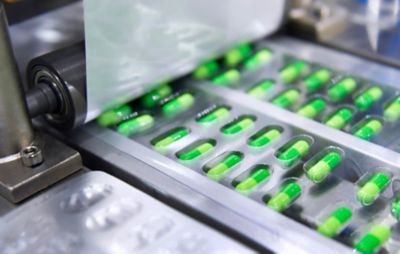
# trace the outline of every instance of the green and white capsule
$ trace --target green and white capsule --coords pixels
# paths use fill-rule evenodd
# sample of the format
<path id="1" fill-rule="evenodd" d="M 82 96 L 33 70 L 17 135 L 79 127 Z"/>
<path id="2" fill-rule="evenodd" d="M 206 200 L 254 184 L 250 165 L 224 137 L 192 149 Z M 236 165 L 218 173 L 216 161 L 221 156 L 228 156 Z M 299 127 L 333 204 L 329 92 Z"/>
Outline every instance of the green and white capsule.
<path id="1" fill-rule="evenodd" d="M 102 114 L 97 118 L 97 122 L 100 126 L 105 127 L 106 127 L 117 124 L 127 117 L 131 114 L 132 114 L 132 108 L 128 105 L 124 105 L 115 109 L 107 111 Z"/>
<path id="2" fill-rule="evenodd" d="M 299 100 L 300 96 L 300 92 L 296 89 L 289 89 L 281 93 L 277 96 L 270 102 L 275 105 L 284 108 L 288 108 L 294 104 Z"/>
<path id="3" fill-rule="evenodd" d="M 318 227 L 317 231 L 323 235 L 330 238 L 335 237 L 344 227 L 346 223 L 350 220 L 352 216 L 352 212 L 349 208 L 345 207 L 341 207 L 337 209 Z"/>
<path id="4" fill-rule="evenodd" d="M 381 130 L 383 126 L 382 121 L 379 120 L 375 118 L 370 118 L 365 120 L 364 120 L 359 124 L 357 124 L 355 129 L 353 131 L 353 135 L 364 140 L 368 140 L 379 133 Z"/>
<path id="5" fill-rule="evenodd" d="M 400 119 L 400 96 L 398 96 L 390 102 L 384 109 L 384 116 L 386 120 L 394 122 Z"/>
<path id="6" fill-rule="evenodd" d="M 395 219 L 400 220 L 400 194 L 398 193 L 395 197 L 391 204 L 391 213 Z"/>
<path id="7" fill-rule="evenodd" d="M 253 55 L 244 61 L 243 65 L 244 69 L 248 70 L 252 70 L 258 68 L 263 65 L 269 62 L 272 56 L 272 52 L 268 49 L 265 48 L 258 51 Z"/>
<path id="8" fill-rule="evenodd" d="M 167 133 L 162 134 L 151 141 L 152 145 L 157 148 L 165 148 L 179 140 L 189 135 L 191 131 L 187 128 L 183 127 L 178 127 L 173 129 L 166 132 Z"/>
<path id="9" fill-rule="evenodd" d="M 378 172 L 373 175 L 367 183 L 366 183 L 358 190 L 357 195 L 357 199 L 362 205 L 366 206 L 370 205 L 374 202 L 390 183 L 390 177 L 387 173 Z"/>
<path id="10" fill-rule="evenodd" d="M 265 97 L 268 93 L 275 85 L 274 81 L 270 80 L 264 80 L 258 83 L 247 91 L 247 94 L 251 95 L 251 96 L 256 98 L 259 99 L 265 98 Z"/>
<path id="11" fill-rule="evenodd" d="M 250 128 L 253 127 L 256 119 L 254 116 L 246 115 L 244 115 L 237 118 L 237 119 L 225 125 L 221 128 L 221 132 L 224 134 L 229 135 L 234 135 L 240 133 L 245 130 Z"/>
<path id="12" fill-rule="evenodd" d="M 243 193 L 248 193 L 260 184 L 265 181 L 271 176 L 271 172 L 270 168 L 266 165 L 258 165 L 251 173 L 249 176 L 235 186 L 236 191 Z"/>
<path id="13" fill-rule="evenodd" d="M 163 84 L 161 85 L 148 93 L 147 93 L 141 98 L 141 102 L 143 106 L 147 108 L 151 108 L 158 105 L 161 101 L 172 94 L 172 88 L 167 84 Z"/>
<path id="14" fill-rule="evenodd" d="M 375 103 L 381 99 L 383 94 L 383 90 L 378 86 L 374 86 L 369 88 L 357 96 L 354 101 L 356 108 L 362 111 L 366 110 L 372 107 Z"/>
<path id="15" fill-rule="evenodd" d="M 316 91 L 328 83 L 332 76 L 332 74 L 329 70 L 325 69 L 320 69 L 307 76 L 303 81 L 304 87 L 306 88 L 307 92 L 311 93 Z"/>
<path id="16" fill-rule="evenodd" d="M 276 194 L 268 201 L 267 206 L 274 210 L 278 212 L 281 212 L 288 208 L 301 194 L 302 190 L 301 186 L 297 183 L 295 182 L 291 182 L 289 183 L 284 185 L 277 194 Z"/>
<path id="17" fill-rule="evenodd" d="M 130 136 L 139 132 L 141 132 L 151 128 L 153 126 L 154 122 L 154 118 L 149 114 L 141 114 L 129 119 L 128 119 L 124 121 L 117 125 L 117 131 L 121 134 L 125 136 Z"/>
<path id="18" fill-rule="evenodd" d="M 332 101 L 337 102 L 342 100 L 348 96 L 352 93 L 353 93 L 357 86 L 357 81 L 353 78 L 348 77 L 341 80 L 335 84 L 330 87 L 327 92 L 328 96 Z"/>
<path id="19" fill-rule="evenodd" d="M 280 78 L 283 82 L 287 84 L 291 83 L 297 79 L 302 75 L 308 70 L 308 65 L 305 61 L 299 60 L 298 60 L 289 64 L 281 69 L 279 73 Z"/>
<path id="20" fill-rule="evenodd" d="M 195 79 L 202 80 L 209 78 L 214 75 L 218 72 L 220 68 L 218 63 L 216 62 L 218 61 L 210 61 L 208 62 L 203 64 L 196 68 L 193 72 L 193 76 Z"/>
<path id="21" fill-rule="evenodd" d="M 277 159 L 283 163 L 284 165 L 289 167 L 291 166 L 308 154 L 310 147 L 310 143 L 303 139 L 299 139 L 295 141 L 294 142 L 290 141 L 289 145 L 285 145 L 281 148 L 278 151 L 277 155 Z"/>
<path id="22" fill-rule="evenodd" d="M 207 113 L 204 114 L 197 118 L 196 119 L 197 122 L 203 124 L 208 124 L 212 123 L 216 121 L 219 121 L 228 117 L 230 113 L 230 108 L 226 106 L 219 106 L 215 108 Z"/>
<path id="23" fill-rule="evenodd" d="M 345 127 L 352 119 L 354 114 L 353 111 L 346 107 L 342 107 L 337 110 L 332 114 L 325 120 L 324 124 L 330 127 L 337 129 L 341 129 Z"/>
<path id="24" fill-rule="evenodd" d="M 226 53 L 224 58 L 224 62 L 226 66 L 232 67 L 238 64 L 246 58 L 250 56 L 252 52 L 252 47 L 250 44 L 244 43 L 230 50 Z"/>
<path id="25" fill-rule="evenodd" d="M 316 117 L 324 111 L 327 105 L 326 101 L 324 99 L 320 98 L 315 98 L 308 102 L 300 108 L 297 112 L 297 114 L 310 119 L 314 119 Z"/>
<path id="26" fill-rule="evenodd" d="M 162 105 L 162 111 L 165 116 L 170 117 L 177 115 L 187 110 L 193 105 L 195 100 L 194 97 L 191 93 L 185 92 L 168 101 Z"/>
<path id="27" fill-rule="evenodd" d="M 185 161 L 189 161 L 195 159 L 208 153 L 212 151 L 215 147 L 216 143 L 214 140 L 208 139 L 206 140 L 200 140 L 191 144 L 187 147 L 183 149 L 176 154 L 179 159 Z"/>
<path id="28" fill-rule="evenodd" d="M 241 76 L 240 72 L 236 69 L 230 69 L 216 76 L 212 79 L 212 83 L 213 83 L 216 85 L 224 86 L 228 86 L 236 83 L 240 81 Z"/>
<path id="29" fill-rule="evenodd" d="M 362 254 L 372 254 L 378 251 L 385 242 L 389 239 L 391 235 L 391 231 L 389 227 L 385 225 L 379 224 L 372 227 L 367 234 L 362 237 L 354 246 L 355 250 Z"/>
<path id="30" fill-rule="evenodd" d="M 240 163 L 243 158 L 242 154 L 238 152 L 232 152 L 228 154 L 223 158 L 223 159 L 210 168 L 206 168 L 205 170 L 207 174 L 208 177 L 216 181 L 218 181 L 222 179 L 226 173 L 230 170 L 235 166 Z"/>
<path id="31" fill-rule="evenodd" d="M 315 183 L 319 183 L 321 182 L 341 163 L 342 159 L 341 155 L 337 152 L 335 151 L 331 151 L 322 156 L 323 157 L 316 162 L 316 163 L 306 170 L 306 174 L 309 179 L 313 182 Z"/>
<path id="32" fill-rule="evenodd" d="M 266 127 L 256 133 L 249 138 L 248 142 L 247 142 L 250 147 L 256 148 L 260 148 L 265 146 L 276 140 L 277 140 L 281 137 L 282 131 L 280 128 L 270 127 Z"/>

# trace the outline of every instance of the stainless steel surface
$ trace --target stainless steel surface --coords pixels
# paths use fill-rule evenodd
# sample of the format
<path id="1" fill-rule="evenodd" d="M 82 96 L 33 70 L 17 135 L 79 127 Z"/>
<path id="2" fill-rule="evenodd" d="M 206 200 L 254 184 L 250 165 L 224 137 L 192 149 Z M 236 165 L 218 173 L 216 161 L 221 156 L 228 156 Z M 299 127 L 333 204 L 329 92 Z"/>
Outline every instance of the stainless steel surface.
<path id="1" fill-rule="evenodd" d="M 19 156 L 9 161 L 2 161 L 0 173 L 0 194 L 12 202 L 17 203 L 59 181 L 69 175 L 83 168 L 79 153 L 63 144 L 52 137 L 42 134 L 36 141 L 41 149 L 42 155 L 45 159 L 43 163 L 33 168 L 29 166 L 25 166 Z"/>
<path id="2" fill-rule="evenodd" d="M 22 93 L 22 84 L 19 77 L 17 68 L 9 38 L 6 17 L 2 4 L 0 4 L 0 59 L 1 63 L 0 72 L 0 137 L 1 144 L 0 149 L 0 158 L 16 154 L 25 147 L 30 145 L 34 139 L 34 135 L 28 115 L 25 102 Z"/>
<path id="3" fill-rule="evenodd" d="M 32 145 L 32 146 L 25 147 L 20 153 L 21 159 L 24 166 L 29 167 L 34 167 L 42 163 L 44 158 L 43 157 L 41 149 L 36 146 Z"/>
<path id="4" fill-rule="evenodd" d="M 0 245 L 4 254 L 28 253 L 216 253 L 255 253 L 241 244 L 215 231 L 172 209 L 121 181 L 104 173 L 98 172 L 89 172 L 64 182 L 9 213 L 0 219 Z"/>

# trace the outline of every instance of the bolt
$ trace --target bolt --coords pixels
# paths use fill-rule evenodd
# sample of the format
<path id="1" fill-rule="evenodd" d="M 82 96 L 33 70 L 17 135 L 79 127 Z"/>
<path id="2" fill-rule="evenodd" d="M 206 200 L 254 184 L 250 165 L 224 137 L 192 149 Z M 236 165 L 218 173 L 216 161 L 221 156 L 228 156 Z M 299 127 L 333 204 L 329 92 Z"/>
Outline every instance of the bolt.
<path id="1" fill-rule="evenodd" d="M 27 167 L 33 167 L 37 166 L 43 162 L 43 156 L 41 151 L 37 146 L 31 145 L 33 146 L 28 146 L 23 149 L 20 153 L 23 164 Z"/>

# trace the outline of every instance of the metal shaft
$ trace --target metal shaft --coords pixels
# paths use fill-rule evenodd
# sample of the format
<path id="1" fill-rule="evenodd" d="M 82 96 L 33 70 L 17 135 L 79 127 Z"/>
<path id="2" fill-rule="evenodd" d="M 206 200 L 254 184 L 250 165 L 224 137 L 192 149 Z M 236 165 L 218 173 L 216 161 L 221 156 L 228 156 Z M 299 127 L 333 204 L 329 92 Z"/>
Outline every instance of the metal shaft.
<path id="1" fill-rule="evenodd" d="M 0 158 L 17 153 L 33 141 L 34 136 L 30 120 L 27 113 L 26 104 L 22 92 L 22 88 L 18 72 L 9 37 L 6 15 L 3 5 L 0 2 Z"/>

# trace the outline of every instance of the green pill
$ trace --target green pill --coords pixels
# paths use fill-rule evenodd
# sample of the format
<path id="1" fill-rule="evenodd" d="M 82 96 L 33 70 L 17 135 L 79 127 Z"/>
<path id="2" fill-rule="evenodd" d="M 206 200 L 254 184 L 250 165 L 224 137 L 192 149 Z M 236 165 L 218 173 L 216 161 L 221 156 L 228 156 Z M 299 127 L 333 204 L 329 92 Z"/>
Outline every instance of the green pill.
<path id="1" fill-rule="evenodd" d="M 269 49 L 262 49 L 258 51 L 253 55 L 244 61 L 243 65 L 246 70 L 252 70 L 258 68 L 263 65 L 267 63 L 271 59 L 272 53 Z"/>
<path id="2" fill-rule="evenodd" d="M 253 189 L 262 182 L 266 180 L 270 177 L 271 173 L 271 172 L 268 166 L 264 165 L 258 165 L 247 178 L 242 181 L 235 187 L 236 191 L 244 193 L 251 191 Z"/>
<path id="3" fill-rule="evenodd" d="M 349 95 L 356 89 L 357 85 L 357 83 L 355 79 L 351 78 L 345 78 L 333 85 L 328 89 L 328 96 L 331 100 L 335 102 L 343 100 L 343 99 Z"/>
<path id="4" fill-rule="evenodd" d="M 357 199 L 362 205 L 366 206 L 370 205 L 377 199 L 381 192 L 383 192 L 390 182 L 390 177 L 388 174 L 382 173 L 375 173 L 366 184 L 359 189 L 357 193 Z"/>
<path id="5" fill-rule="evenodd" d="M 394 200 L 392 201 L 391 206 L 391 213 L 395 219 L 400 220 L 400 194 L 397 194 Z"/>
<path id="6" fill-rule="evenodd" d="M 348 108 L 345 107 L 338 109 L 335 113 L 331 114 L 325 121 L 325 125 L 337 129 L 341 129 L 347 125 L 351 120 L 353 116 L 353 111 Z"/>
<path id="7" fill-rule="evenodd" d="M 321 98 L 315 98 L 308 102 L 297 111 L 297 114 L 310 119 L 314 119 L 316 117 L 325 109 L 327 104 L 325 100 Z"/>
<path id="8" fill-rule="evenodd" d="M 298 183 L 292 182 L 283 186 L 279 192 L 268 201 L 267 206 L 278 212 L 281 212 L 287 208 L 300 196 L 302 191 L 301 187 Z"/>
<path id="9" fill-rule="evenodd" d="M 368 109 L 374 104 L 382 98 L 383 93 L 382 89 L 378 86 L 374 86 L 369 88 L 365 91 L 358 95 L 355 99 L 355 104 L 356 108 L 363 111 Z"/>
<path id="10" fill-rule="evenodd" d="M 201 80 L 206 79 L 216 74 L 219 70 L 219 66 L 217 62 L 215 61 L 210 61 L 208 62 L 203 64 L 196 68 L 193 72 L 193 77 L 196 79 Z"/>
<path id="11" fill-rule="evenodd" d="M 390 228 L 384 225 L 380 224 L 373 226 L 368 233 L 359 240 L 354 246 L 354 247 L 359 253 L 366 254 L 373 254 L 390 238 L 391 232 Z"/>
<path id="12" fill-rule="evenodd" d="M 375 135 L 379 133 L 383 126 L 381 121 L 378 120 L 373 118 L 371 118 L 362 122 L 361 126 L 359 126 L 353 131 L 353 135 L 360 138 L 364 140 L 368 140 Z"/>
<path id="13" fill-rule="evenodd" d="M 283 150 L 279 149 L 277 158 L 287 166 L 289 167 L 291 166 L 300 159 L 304 157 L 304 156 L 308 154 L 310 148 L 310 144 L 306 141 L 302 139 L 300 139 L 287 146 L 285 145 Z"/>
<path id="14" fill-rule="evenodd" d="M 303 73 L 307 71 L 308 67 L 308 65 L 305 61 L 299 60 L 298 60 L 291 63 L 280 70 L 279 75 L 282 81 L 287 84 L 291 83 L 300 77 Z"/>
<path id="15" fill-rule="evenodd" d="M 169 117 L 174 116 L 183 112 L 190 108 L 193 105 L 194 101 L 194 97 L 192 94 L 188 93 L 183 93 L 174 98 L 167 102 L 162 106 L 162 111 L 165 116 Z"/>
<path id="16" fill-rule="evenodd" d="M 276 128 L 264 128 L 256 133 L 250 137 L 248 141 L 248 145 L 251 147 L 258 148 L 263 147 L 276 140 L 280 138 L 281 134 L 281 130 L 280 130 Z"/>
<path id="17" fill-rule="evenodd" d="M 216 144 L 217 143 L 213 140 L 200 140 L 190 145 L 177 153 L 177 157 L 181 160 L 188 161 L 192 160 L 207 153 L 208 153 L 213 150 Z"/>
<path id="18" fill-rule="evenodd" d="M 225 118 L 229 116 L 230 112 L 230 108 L 229 108 L 225 106 L 219 106 L 207 113 L 197 118 L 196 121 L 202 124 L 208 124 Z"/>
<path id="19" fill-rule="evenodd" d="M 107 111 L 102 114 L 97 118 L 97 122 L 100 126 L 105 127 L 106 127 L 117 124 L 132 113 L 132 108 L 128 105 L 124 105 L 115 109 Z"/>
<path id="20" fill-rule="evenodd" d="M 162 134 L 151 141 L 152 144 L 157 148 L 164 148 L 185 137 L 190 134 L 190 130 L 186 128 L 182 127 L 178 127 L 166 132 L 167 133 Z"/>
<path id="21" fill-rule="evenodd" d="M 270 89 L 274 87 L 275 83 L 271 80 L 264 80 L 260 82 L 247 91 L 247 93 L 253 97 L 260 99 L 265 97 L 268 93 Z"/>
<path id="22" fill-rule="evenodd" d="M 272 104 L 283 108 L 287 108 L 291 106 L 295 103 L 297 102 L 300 97 L 300 92 L 296 89 L 289 89 L 280 94 L 272 100 Z"/>
<path id="23" fill-rule="evenodd" d="M 252 48 L 250 44 L 242 44 L 237 47 L 230 50 L 225 54 L 224 61 L 225 65 L 229 66 L 231 67 L 236 65 L 246 58 L 250 56 L 252 52 Z"/>
<path id="24" fill-rule="evenodd" d="M 394 100 L 387 105 L 384 110 L 384 118 L 390 121 L 398 121 L 396 120 L 400 119 L 400 96 L 397 96 Z"/>
<path id="25" fill-rule="evenodd" d="M 330 80 L 332 75 L 330 71 L 326 69 L 320 69 L 307 76 L 303 81 L 303 83 L 305 87 L 308 92 L 314 92 L 318 90 L 323 86 Z"/>
<path id="26" fill-rule="evenodd" d="M 337 152 L 336 152 L 331 151 L 326 154 L 317 162 L 306 171 L 307 176 L 312 182 L 316 183 L 320 183 L 341 163 L 342 159 L 341 155 Z"/>
<path id="27" fill-rule="evenodd" d="M 141 98 L 141 102 L 143 106 L 147 108 L 151 108 L 159 104 L 161 100 L 171 95 L 172 91 L 171 87 L 167 84 L 163 84 L 148 93 L 147 93 Z"/>
<path id="28" fill-rule="evenodd" d="M 224 134 L 228 135 L 232 135 L 237 134 L 253 126 L 255 122 L 255 117 L 251 116 L 240 116 L 240 117 L 233 121 L 225 125 L 221 128 L 221 132 Z"/>
<path id="29" fill-rule="evenodd" d="M 207 172 L 207 176 L 212 179 L 218 181 L 222 179 L 222 178 L 227 172 L 241 161 L 243 157 L 240 153 L 236 152 L 232 152 L 227 155 L 219 162 L 214 166 L 208 169 Z"/>
<path id="30" fill-rule="evenodd" d="M 134 116 L 136 117 L 124 121 L 117 125 L 117 131 L 121 134 L 125 136 L 129 136 L 134 134 L 148 129 L 152 127 L 154 123 L 154 119 L 151 115 L 147 114 L 141 114 L 143 115 Z"/>
<path id="31" fill-rule="evenodd" d="M 236 69 L 230 69 L 216 76 L 212 79 L 212 83 L 217 84 L 215 85 L 226 86 L 231 85 L 236 83 L 240 80 L 241 76 L 240 72 Z"/>
<path id="32" fill-rule="evenodd" d="M 349 208 L 345 207 L 340 207 L 333 212 L 318 228 L 318 232 L 330 238 L 331 238 L 337 235 L 347 222 L 351 219 L 352 215 L 352 211 Z"/>

